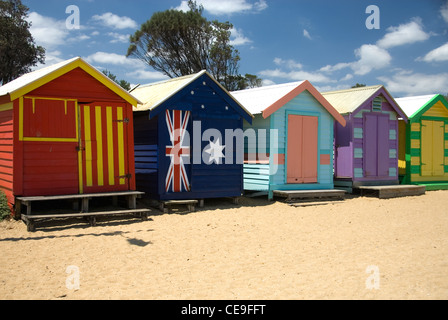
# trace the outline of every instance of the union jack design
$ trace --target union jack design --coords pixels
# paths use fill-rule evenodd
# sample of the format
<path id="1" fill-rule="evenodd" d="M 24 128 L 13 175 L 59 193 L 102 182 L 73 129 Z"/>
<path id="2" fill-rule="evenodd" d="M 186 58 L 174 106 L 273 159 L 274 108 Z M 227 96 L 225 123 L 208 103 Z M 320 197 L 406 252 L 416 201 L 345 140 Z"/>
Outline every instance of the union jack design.
<path id="1" fill-rule="evenodd" d="M 190 191 L 190 186 L 188 176 L 186 171 L 184 158 L 190 158 L 190 152 L 189 141 L 184 141 L 187 127 L 190 115 L 190 111 L 184 111 L 174 110 L 172 111 L 166 110 L 166 122 L 170 137 L 171 145 L 166 147 L 166 156 L 170 157 L 171 161 L 166 178 L 165 189 L 166 192 L 177 192 Z M 189 144 L 186 146 L 183 144 Z"/>

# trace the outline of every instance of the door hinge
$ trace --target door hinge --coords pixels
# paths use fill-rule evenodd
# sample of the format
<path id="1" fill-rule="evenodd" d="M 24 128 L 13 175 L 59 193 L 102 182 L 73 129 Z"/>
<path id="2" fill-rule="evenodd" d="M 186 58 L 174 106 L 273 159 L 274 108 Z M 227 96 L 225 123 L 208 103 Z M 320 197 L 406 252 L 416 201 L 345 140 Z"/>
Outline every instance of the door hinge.
<path id="1" fill-rule="evenodd" d="M 114 178 L 121 179 L 131 179 L 132 177 L 132 175 L 131 174 L 127 174 L 122 176 L 117 176 Z"/>
<path id="2" fill-rule="evenodd" d="M 127 125 L 130 121 L 129 118 L 126 118 L 122 120 L 113 120 L 113 122 L 126 123 Z"/>

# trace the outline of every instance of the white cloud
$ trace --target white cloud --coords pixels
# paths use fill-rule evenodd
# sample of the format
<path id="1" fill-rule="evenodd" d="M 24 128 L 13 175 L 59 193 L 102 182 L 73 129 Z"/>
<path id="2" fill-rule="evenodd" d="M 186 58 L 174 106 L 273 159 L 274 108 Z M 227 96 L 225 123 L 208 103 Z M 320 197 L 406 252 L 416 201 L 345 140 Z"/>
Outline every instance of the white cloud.
<path id="1" fill-rule="evenodd" d="M 448 43 L 445 44 L 431 51 L 427 54 L 421 59 L 416 59 L 418 60 L 422 60 L 426 62 L 435 62 L 448 61 Z"/>
<path id="2" fill-rule="evenodd" d="M 430 36 L 429 34 L 423 31 L 422 23 L 420 18 L 415 18 L 409 23 L 400 25 L 397 27 L 390 27 L 387 29 L 388 33 L 381 39 L 377 42 L 377 46 L 386 49 L 407 44 L 411 44 L 413 43 L 427 40 Z"/>
<path id="3" fill-rule="evenodd" d="M 359 59 L 355 62 L 343 63 L 338 63 L 334 65 L 327 65 L 321 68 L 319 71 L 327 73 L 333 73 L 331 72 L 342 70 L 346 68 L 351 68 L 356 75 L 365 75 L 369 73 L 373 70 L 381 69 L 387 67 L 390 63 L 392 59 L 391 55 L 385 50 L 375 45 L 366 44 L 355 50 L 355 56 Z"/>
<path id="4" fill-rule="evenodd" d="M 384 82 L 388 90 L 397 94 L 408 95 L 419 95 L 439 93 L 446 92 L 448 85 L 448 73 L 432 74 L 432 75 L 417 73 L 399 72 L 391 77 L 378 77 L 378 80 Z"/>
<path id="5" fill-rule="evenodd" d="M 447 2 L 443 5 L 442 6 L 440 10 L 442 16 L 444 20 L 444 21 L 448 23 L 448 1 L 445 1 Z"/>
<path id="6" fill-rule="evenodd" d="M 305 28 L 303 31 L 303 36 L 309 39 L 310 40 L 312 40 L 312 38 L 309 33 Z"/>
<path id="7" fill-rule="evenodd" d="M 353 64 L 351 63 L 337 63 L 337 64 L 333 66 L 329 65 L 326 66 L 321 68 L 320 71 L 325 72 L 332 72 L 344 69 L 349 67 Z"/>
<path id="8" fill-rule="evenodd" d="M 144 64 L 141 61 L 133 58 L 127 58 L 126 56 L 113 53 L 100 52 L 96 52 L 96 53 L 90 55 L 85 59 L 90 63 L 108 64 L 115 65 L 133 67 Z"/>
<path id="9" fill-rule="evenodd" d="M 202 5 L 206 11 L 214 15 L 223 15 L 237 13 L 255 13 L 260 12 L 264 10 L 268 7 L 266 0 L 261 0 L 253 2 L 249 2 L 248 0 L 201 0 L 197 1 L 197 5 Z M 179 6 L 175 8 L 176 10 L 187 11 L 189 10 L 187 0 L 183 0 Z"/>
<path id="10" fill-rule="evenodd" d="M 161 80 L 168 79 L 168 77 L 159 72 L 143 70 L 137 70 L 135 71 L 126 73 L 126 76 L 142 80 L 148 80 L 152 81 L 157 80 Z"/>
<path id="11" fill-rule="evenodd" d="M 275 64 L 279 66 L 284 66 L 288 68 L 289 69 L 302 69 L 303 67 L 303 65 L 299 63 L 294 60 L 290 59 L 288 60 L 284 60 L 280 58 L 275 58 L 274 61 Z"/>
<path id="12" fill-rule="evenodd" d="M 310 82 L 323 83 L 335 82 L 321 73 L 314 73 L 301 70 L 296 70 L 286 72 L 278 69 L 274 70 L 265 70 L 260 72 L 260 75 L 264 77 L 279 78 L 287 79 L 291 81 L 296 81 L 309 80 Z"/>
<path id="13" fill-rule="evenodd" d="M 243 34 L 242 30 L 233 28 L 231 30 L 231 36 L 230 45 L 235 46 L 244 45 L 252 43 L 252 41 Z"/>
<path id="14" fill-rule="evenodd" d="M 53 18 L 49 17 L 43 16 L 35 12 L 31 12 L 26 20 L 32 23 L 30 31 L 37 44 L 42 46 L 49 50 L 56 48 L 57 46 L 65 44 L 66 40 L 69 34 L 69 31 L 66 27 L 65 21 L 59 21 Z"/>
<path id="15" fill-rule="evenodd" d="M 108 35 L 108 36 L 112 37 L 111 43 L 128 43 L 129 41 L 129 35 L 125 35 L 113 32 L 109 32 Z"/>
<path id="16" fill-rule="evenodd" d="M 340 81 L 345 81 L 350 80 L 354 77 L 353 76 L 352 74 L 347 74 L 347 75 L 343 77 Z"/>
<path id="17" fill-rule="evenodd" d="M 385 68 L 389 65 L 392 59 L 389 53 L 385 50 L 375 45 L 364 45 L 355 50 L 355 55 L 360 59 L 350 65 L 352 69 L 356 75 L 365 75 L 372 71 L 372 70 Z"/>
<path id="18" fill-rule="evenodd" d="M 121 17 L 112 13 L 108 12 L 101 15 L 94 15 L 91 19 L 100 23 L 104 26 L 115 29 L 127 29 L 129 28 L 134 29 L 138 28 L 138 24 L 132 19 L 128 17 L 125 16 Z"/>

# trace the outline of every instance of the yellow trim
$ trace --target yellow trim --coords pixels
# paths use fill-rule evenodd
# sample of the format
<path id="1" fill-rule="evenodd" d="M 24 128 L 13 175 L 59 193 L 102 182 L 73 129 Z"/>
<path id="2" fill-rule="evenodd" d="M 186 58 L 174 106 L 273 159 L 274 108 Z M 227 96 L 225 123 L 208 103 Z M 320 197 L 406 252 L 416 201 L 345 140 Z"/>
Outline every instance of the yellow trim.
<path id="1" fill-rule="evenodd" d="M 114 148 L 112 118 L 112 107 L 107 107 L 106 109 L 107 123 L 107 135 L 108 157 L 108 161 L 109 181 L 109 185 L 113 186 L 114 184 L 115 186 L 114 167 Z"/>
<path id="2" fill-rule="evenodd" d="M 108 88 L 129 103 L 134 106 L 142 103 L 118 85 L 96 69 L 80 58 L 79 58 L 66 65 L 61 67 L 50 73 L 10 93 L 10 97 L 11 101 L 13 101 L 42 86 L 79 67 Z"/>
<path id="3" fill-rule="evenodd" d="M 19 141 L 23 141 L 23 111 L 24 101 L 23 97 L 20 97 L 19 102 Z"/>
<path id="4" fill-rule="evenodd" d="M 82 142 L 79 136 L 79 132 L 81 132 L 81 122 L 79 118 L 80 112 L 80 107 L 76 101 L 75 105 L 76 115 L 76 132 L 78 139 L 78 145 L 79 149 L 78 154 L 78 163 L 79 183 L 79 193 L 82 194 L 84 193 L 83 184 L 83 172 L 82 151 Z"/>
<path id="5" fill-rule="evenodd" d="M 448 133 L 448 125 L 445 125 L 445 133 Z"/>
<path id="6" fill-rule="evenodd" d="M 411 131 L 416 131 L 416 132 L 420 131 L 420 124 L 418 123 L 412 123 L 411 127 Z"/>
<path id="7" fill-rule="evenodd" d="M 411 157 L 411 164 L 412 166 L 416 166 L 420 165 L 420 157 Z"/>
<path id="8" fill-rule="evenodd" d="M 104 186 L 103 159 L 103 154 L 102 121 L 102 112 L 101 114 L 102 109 L 99 105 L 95 109 L 96 134 L 97 146 L 97 162 L 98 182 L 98 186 Z"/>
<path id="9" fill-rule="evenodd" d="M 84 106 L 84 132 L 85 138 L 84 136 L 85 146 L 85 155 L 86 177 L 86 186 L 89 187 L 93 186 L 92 167 L 92 148 L 91 135 L 90 112 L 90 106 Z"/>
<path id="10" fill-rule="evenodd" d="M 411 148 L 414 149 L 420 149 L 421 145 L 420 140 L 416 139 L 411 139 Z"/>
<path id="11" fill-rule="evenodd" d="M 19 98 L 19 141 L 40 142 L 78 142 L 79 140 L 78 116 L 78 105 L 76 99 L 49 98 L 43 97 L 37 97 L 25 96 Z M 35 99 L 41 100 L 64 101 L 67 115 L 67 102 L 70 101 L 75 103 L 75 118 L 76 138 L 48 138 L 24 137 L 23 131 L 24 123 L 24 115 L 23 111 L 24 107 L 24 99 L 28 99 L 32 100 L 33 114 L 35 113 Z"/>
<path id="12" fill-rule="evenodd" d="M 122 123 L 123 117 L 123 108 L 118 106 L 117 111 L 117 116 L 118 124 L 117 122 L 118 142 L 118 146 L 119 168 L 119 176 L 123 176 L 126 174 L 125 171 L 125 167 L 124 154 L 125 156 L 124 147 L 124 138 L 123 121 Z M 124 179 L 120 179 L 119 181 L 120 185 L 124 185 L 127 181 Z"/>
<path id="13" fill-rule="evenodd" d="M 13 103 L 11 102 L 3 105 L 0 105 L 0 112 L 12 110 L 13 108 Z"/>
<path id="14" fill-rule="evenodd" d="M 448 140 L 445 140 L 445 149 L 448 149 Z"/>
<path id="15" fill-rule="evenodd" d="M 32 100 L 32 111 L 34 115 L 35 113 L 35 98 L 30 99 Z"/>

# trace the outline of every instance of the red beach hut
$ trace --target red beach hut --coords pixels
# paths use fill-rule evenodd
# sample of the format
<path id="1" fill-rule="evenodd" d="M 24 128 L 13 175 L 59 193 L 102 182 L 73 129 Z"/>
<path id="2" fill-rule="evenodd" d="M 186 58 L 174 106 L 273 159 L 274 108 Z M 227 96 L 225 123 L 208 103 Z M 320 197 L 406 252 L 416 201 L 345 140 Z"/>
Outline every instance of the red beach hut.
<path id="1" fill-rule="evenodd" d="M 27 74 L 5 85 L 0 88 L 0 188 L 7 195 L 9 206 L 13 206 L 17 197 L 25 197 L 86 194 L 131 191 L 135 189 L 133 127 L 132 109 L 139 101 L 81 58 L 77 57 Z"/>

